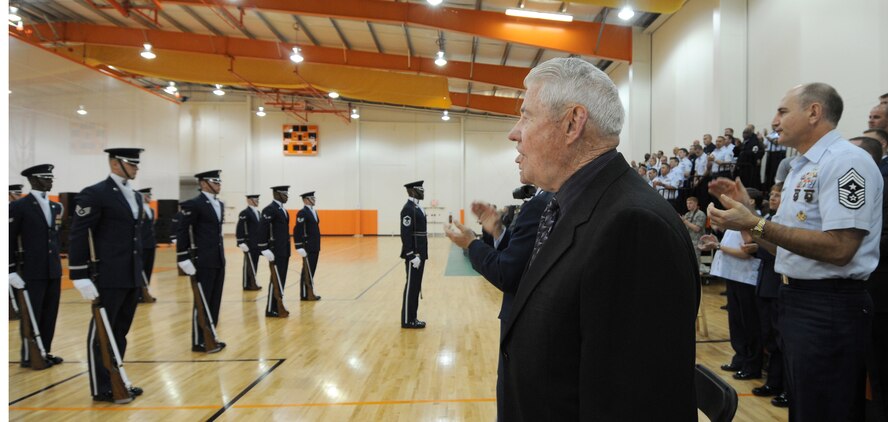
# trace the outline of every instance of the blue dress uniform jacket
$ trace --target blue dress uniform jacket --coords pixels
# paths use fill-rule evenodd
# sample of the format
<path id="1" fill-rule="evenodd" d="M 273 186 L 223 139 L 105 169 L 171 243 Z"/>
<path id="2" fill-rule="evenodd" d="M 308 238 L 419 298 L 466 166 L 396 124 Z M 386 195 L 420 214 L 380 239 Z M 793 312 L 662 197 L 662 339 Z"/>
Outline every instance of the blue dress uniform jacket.
<path id="1" fill-rule="evenodd" d="M 319 228 L 319 222 L 315 218 L 313 212 L 306 206 L 298 212 L 296 224 L 293 230 L 293 240 L 296 249 L 304 248 L 307 253 L 316 253 L 320 251 L 320 238 L 321 234 Z"/>
<path id="2" fill-rule="evenodd" d="M 428 260 L 427 231 L 427 220 L 425 215 L 413 201 L 408 200 L 402 209 L 400 216 L 400 233 L 402 244 L 402 248 L 400 257 L 409 261 L 418 255 L 423 260 Z"/>
<path id="3" fill-rule="evenodd" d="M 280 258 L 287 258 L 291 255 L 289 239 L 289 216 L 286 210 L 276 202 L 274 201 L 262 210 L 262 220 L 259 225 L 258 238 L 258 248 L 261 250 L 269 249 L 275 256 L 275 262 Z"/>
<path id="4" fill-rule="evenodd" d="M 192 241 L 196 242 L 197 256 L 193 263 L 195 267 L 214 268 L 224 268 L 225 264 L 222 231 L 222 224 L 224 220 L 224 204 L 220 201 L 221 218 L 217 216 L 213 206 L 205 195 L 201 193 L 196 197 L 181 203 L 181 217 L 177 229 L 177 258 L 179 262 L 189 259 L 189 249 Z M 191 238 L 189 228 L 193 230 L 195 240 Z"/>
<path id="5" fill-rule="evenodd" d="M 89 278 L 87 264 L 90 258 L 89 231 L 92 231 L 96 255 L 98 275 L 96 282 L 98 288 L 136 288 L 142 286 L 142 255 L 141 220 L 134 217 L 128 201 L 112 179 L 107 179 L 84 189 L 75 198 L 76 205 L 69 240 L 69 267 L 71 280 Z M 141 194 L 135 196 L 136 205 L 141 209 L 142 203 Z"/>
<path id="6" fill-rule="evenodd" d="M 9 273 L 18 272 L 20 277 L 25 280 L 42 279 L 53 279 L 61 277 L 59 229 L 62 210 L 62 205 L 58 203 L 49 201 L 51 225 L 47 223 L 43 210 L 34 195 L 30 194 L 9 204 L 9 214 L 10 220 L 9 231 Z M 19 248 L 18 241 L 21 237 L 24 264 L 22 269 L 17 268 L 17 262 L 16 253 Z"/>
<path id="7" fill-rule="evenodd" d="M 250 251 L 258 251 L 258 231 L 260 222 L 259 217 L 249 206 L 239 213 L 238 221 L 236 227 L 236 241 L 238 245 L 244 243 L 249 247 Z"/>

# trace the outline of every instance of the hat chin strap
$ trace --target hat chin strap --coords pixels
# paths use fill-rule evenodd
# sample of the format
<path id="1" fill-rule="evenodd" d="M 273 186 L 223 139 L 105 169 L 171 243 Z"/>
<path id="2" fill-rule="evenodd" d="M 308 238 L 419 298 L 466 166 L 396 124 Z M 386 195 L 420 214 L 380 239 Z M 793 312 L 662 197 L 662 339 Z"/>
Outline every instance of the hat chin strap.
<path id="1" fill-rule="evenodd" d="M 132 180 L 133 178 L 126 169 L 126 167 L 123 160 L 119 158 L 117 158 L 117 160 L 120 165 L 122 171 L 128 180 Z"/>
<path id="2" fill-rule="evenodd" d="M 212 193 L 214 195 L 218 195 L 220 190 L 213 188 L 212 184 L 205 180 L 203 181 L 207 184 L 206 185 Z"/>

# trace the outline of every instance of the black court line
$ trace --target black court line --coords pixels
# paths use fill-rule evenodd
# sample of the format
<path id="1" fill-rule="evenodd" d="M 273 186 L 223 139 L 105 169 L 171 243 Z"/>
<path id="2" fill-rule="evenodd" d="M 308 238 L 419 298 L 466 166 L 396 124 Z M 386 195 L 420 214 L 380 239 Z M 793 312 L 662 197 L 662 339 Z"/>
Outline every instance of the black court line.
<path id="1" fill-rule="evenodd" d="M 221 408 L 213 415 L 207 419 L 207 422 L 215 421 L 217 419 L 227 410 L 232 407 L 235 403 L 269 375 L 287 359 L 280 359 L 277 363 L 267 370 L 236 396 Z"/>
<path id="2" fill-rule="evenodd" d="M 88 373 L 88 371 L 83 371 L 65 379 L 57 382 L 48 386 L 17 399 L 8 403 L 10 406 L 41 393 L 75 378 Z"/>
<path id="3" fill-rule="evenodd" d="M 364 294 L 372 288 L 380 281 L 384 278 L 393 270 L 401 264 L 400 259 L 399 262 L 394 265 L 387 271 L 381 276 L 367 287 L 366 289 L 356 296 L 353 300 L 357 300 L 361 298 Z"/>
<path id="4" fill-rule="evenodd" d="M 699 344 L 704 343 L 721 343 L 730 342 L 730 339 L 716 339 L 712 340 L 698 340 L 695 342 Z"/>

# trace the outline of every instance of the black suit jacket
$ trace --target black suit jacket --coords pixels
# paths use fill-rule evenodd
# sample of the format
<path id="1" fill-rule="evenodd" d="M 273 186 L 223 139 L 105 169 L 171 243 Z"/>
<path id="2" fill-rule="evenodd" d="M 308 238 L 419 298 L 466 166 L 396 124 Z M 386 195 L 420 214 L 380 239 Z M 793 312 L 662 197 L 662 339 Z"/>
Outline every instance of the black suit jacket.
<path id="1" fill-rule="evenodd" d="M 179 262 L 190 259 L 189 249 L 193 241 L 197 249 L 197 256 L 193 263 L 195 267 L 212 268 L 224 268 L 225 264 L 222 228 L 224 220 L 224 205 L 220 200 L 220 216 L 217 217 L 215 210 L 209 199 L 201 192 L 195 197 L 181 203 L 180 221 L 177 226 L 177 258 Z M 191 236 L 193 231 L 193 240 Z"/>
<path id="2" fill-rule="evenodd" d="M 306 206 L 298 212 L 296 223 L 292 232 L 294 245 L 296 249 L 303 248 L 309 253 L 319 253 L 321 242 L 319 226 L 319 221 L 315 219 L 314 215 L 310 209 Z"/>
<path id="3" fill-rule="evenodd" d="M 672 207 L 636 175 L 620 154 L 603 167 L 569 211 L 560 217 L 550 236 L 520 282 L 512 310 L 501 337 L 505 392 L 503 421 L 610 421 L 697 420 L 694 383 L 695 335 L 694 323 L 700 295 L 700 280 L 689 234 Z M 656 239 L 657 248 L 649 248 L 649 239 Z"/>
<path id="4" fill-rule="evenodd" d="M 249 206 L 239 213 L 239 218 L 236 227 L 236 240 L 237 244 L 246 243 L 252 253 L 253 250 L 258 252 L 258 231 L 260 222 L 259 217 Z"/>
<path id="5" fill-rule="evenodd" d="M 413 201 L 408 200 L 402 209 L 400 216 L 400 235 L 402 243 L 402 248 L 400 257 L 407 260 L 411 260 L 418 255 L 422 260 L 428 260 L 428 255 L 427 220 L 425 215 Z"/>
<path id="6" fill-rule="evenodd" d="M 157 243 L 155 233 L 155 228 L 156 216 L 153 210 L 150 214 L 145 211 L 143 206 L 142 211 L 142 241 L 144 249 L 152 249 L 156 247 Z"/>
<path id="7" fill-rule="evenodd" d="M 90 257 L 89 232 L 92 232 L 96 256 L 99 261 L 97 267 L 98 276 L 96 282 L 98 288 L 137 288 L 143 285 L 142 271 L 143 267 L 142 259 L 141 220 L 138 216 L 134 218 L 130 205 L 114 181 L 109 177 L 103 181 L 82 190 L 75 198 L 76 205 L 69 237 L 69 271 L 71 280 L 89 278 L 87 263 Z M 141 194 L 135 193 L 136 206 L 141 210 L 142 204 Z"/>
<path id="8" fill-rule="evenodd" d="M 547 204 L 552 197 L 553 193 L 543 192 L 526 202 L 522 207 L 514 221 L 512 226 L 507 228 L 502 240 L 495 250 L 491 244 L 480 241 L 474 241 L 469 245 L 468 252 L 473 268 L 498 289 L 503 292 L 503 302 L 498 317 L 502 319 L 508 316 L 520 281 L 531 255 L 537 234 L 540 218 Z"/>
<path id="9" fill-rule="evenodd" d="M 875 313 L 888 313 L 888 176 L 883 176 L 884 181 L 883 190 L 883 202 L 882 206 L 883 214 L 883 222 L 880 240 L 880 257 L 878 266 L 870 276 L 866 283 L 868 291 L 873 301 Z"/>
<path id="10" fill-rule="evenodd" d="M 258 249 L 263 250 L 270 249 L 275 256 L 275 261 L 279 257 L 288 258 L 291 254 L 289 240 L 289 215 L 286 210 L 276 202 L 274 201 L 262 210 L 262 220 L 259 225 L 258 234 Z"/>
<path id="11" fill-rule="evenodd" d="M 43 210 L 34 195 L 30 194 L 9 204 L 9 272 L 19 272 L 19 276 L 25 280 L 48 279 L 56 279 L 61 277 L 61 267 L 59 251 L 59 232 L 62 209 L 61 204 L 49 200 L 51 224 L 47 223 Z M 19 248 L 19 238 L 21 239 L 23 267 L 18 269 L 16 255 Z"/>

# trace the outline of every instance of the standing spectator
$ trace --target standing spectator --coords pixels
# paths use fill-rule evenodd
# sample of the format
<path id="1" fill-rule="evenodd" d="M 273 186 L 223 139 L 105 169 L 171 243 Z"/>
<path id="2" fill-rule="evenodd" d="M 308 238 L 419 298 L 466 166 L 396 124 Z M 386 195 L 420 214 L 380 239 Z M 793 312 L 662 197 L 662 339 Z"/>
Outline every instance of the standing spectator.
<path id="1" fill-rule="evenodd" d="M 743 138 L 743 142 L 739 150 L 737 162 L 737 174 L 745 186 L 757 189 L 761 189 L 760 166 L 761 158 L 763 157 L 764 151 L 755 133 L 754 128 L 750 125 L 745 128 L 742 133 Z"/>
<path id="2" fill-rule="evenodd" d="M 686 199 L 686 204 L 688 211 L 682 218 L 683 222 L 689 233 L 692 242 L 695 246 L 699 240 L 705 233 L 706 216 L 704 212 L 699 209 L 699 203 L 696 197 L 692 196 Z M 699 248 L 694 247 L 694 251 L 696 255 L 697 263 L 700 272 L 703 272 L 703 268 L 701 260 L 701 253 Z"/>
<path id="3" fill-rule="evenodd" d="M 868 124 L 868 129 L 879 129 L 888 131 L 888 105 L 880 104 L 872 108 L 869 115 Z"/>
<path id="4" fill-rule="evenodd" d="M 784 275 L 779 301 L 781 315 L 779 326 L 785 348 L 790 399 L 790 420 L 861 420 L 864 406 L 865 374 L 865 354 L 870 337 L 873 304 L 864 282 L 877 266 L 882 222 L 883 179 L 871 157 L 862 150 L 844 140 L 835 129 L 841 117 L 844 103 L 833 87 L 822 83 L 812 83 L 792 88 L 781 101 L 774 119 L 780 143 L 798 150 L 802 155 L 794 159 L 786 184 L 786 194 L 775 218 L 769 221 L 755 214 L 744 205 L 750 199 L 740 183 L 721 178 L 710 185 L 711 192 L 719 197 L 726 210 L 719 210 L 711 205 L 708 213 L 713 223 L 734 230 L 748 231 L 759 245 L 776 254 L 775 271 Z"/>
<path id="5" fill-rule="evenodd" d="M 779 134 L 774 131 L 772 126 L 772 132 L 766 135 L 763 142 L 765 150 L 767 154 L 766 159 L 765 182 L 764 188 L 768 189 L 776 183 L 775 179 L 778 167 L 780 163 L 786 156 L 786 147 L 778 143 Z"/>
<path id="6" fill-rule="evenodd" d="M 880 129 L 868 129 L 863 132 L 864 136 L 876 139 L 880 144 L 882 148 L 882 153 L 878 164 L 879 164 L 880 173 L 884 176 L 888 176 L 888 131 Z"/>
<path id="7" fill-rule="evenodd" d="M 717 146 L 712 142 L 712 136 L 709 134 L 705 134 L 704 136 L 703 134 L 704 153 L 709 154 L 716 150 Z"/>
<path id="8" fill-rule="evenodd" d="M 712 171 L 716 177 L 730 177 L 733 171 L 735 159 L 733 152 L 733 147 L 729 140 L 723 136 L 719 136 L 716 141 L 717 148 L 713 154 L 714 159 L 713 162 L 714 166 Z"/>

